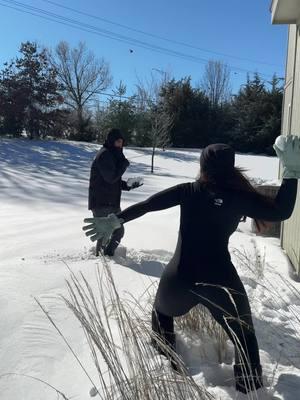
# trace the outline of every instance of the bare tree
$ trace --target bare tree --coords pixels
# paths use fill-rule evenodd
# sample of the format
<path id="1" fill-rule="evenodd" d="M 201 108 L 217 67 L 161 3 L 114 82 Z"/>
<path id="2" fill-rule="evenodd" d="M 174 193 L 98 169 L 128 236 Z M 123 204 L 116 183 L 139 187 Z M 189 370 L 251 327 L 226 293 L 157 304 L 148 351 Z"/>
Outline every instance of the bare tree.
<path id="1" fill-rule="evenodd" d="M 137 108 L 140 110 L 145 110 L 153 104 L 157 104 L 159 100 L 160 96 L 161 89 L 167 82 L 171 80 L 171 76 L 170 72 L 163 71 L 158 69 L 152 69 L 162 74 L 159 80 L 152 71 L 150 77 L 151 78 L 142 80 L 138 76 L 137 78 L 136 91 L 137 89 L 136 98 Z"/>
<path id="2" fill-rule="evenodd" d="M 166 112 L 156 107 L 155 106 L 151 114 L 151 134 L 152 146 L 151 169 L 151 173 L 155 172 L 154 171 L 154 162 L 155 152 L 157 147 L 161 147 L 164 151 L 165 147 L 171 144 L 170 137 L 170 131 L 172 127 L 174 122 L 174 118 Z"/>
<path id="3" fill-rule="evenodd" d="M 203 75 L 200 86 L 205 93 L 208 97 L 212 106 L 220 105 L 226 101 L 230 96 L 231 89 L 230 80 L 230 68 L 225 64 L 220 61 L 213 60 L 209 60 L 205 67 L 204 75 Z"/>
<path id="4" fill-rule="evenodd" d="M 170 136 L 170 131 L 174 122 L 173 116 L 168 114 L 163 108 L 159 106 L 161 89 L 168 82 L 169 76 L 165 72 L 162 79 L 157 80 L 151 72 L 150 80 L 142 81 L 139 78 L 137 86 L 136 84 L 137 92 L 135 99 L 139 112 L 147 112 L 150 119 L 150 125 L 149 123 L 150 130 L 149 135 L 151 142 L 152 151 L 151 158 L 151 173 L 154 173 L 154 160 L 157 147 L 162 147 L 164 150 L 166 146 L 171 145 Z"/>
<path id="5" fill-rule="evenodd" d="M 89 51 L 85 43 L 80 42 L 76 48 L 71 48 L 67 42 L 61 41 L 56 48 L 55 55 L 52 60 L 64 89 L 65 95 L 65 103 L 76 112 L 77 120 L 77 129 L 80 134 L 84 133 L 85 124 L 84 113 L 84 109 L 88 107 L 88 102 L 94 99 L 99 92 L 110 86 L 112 79 L 110 73 L 109 64 L 103 58 L 97 59 L 92 51 Z"/>

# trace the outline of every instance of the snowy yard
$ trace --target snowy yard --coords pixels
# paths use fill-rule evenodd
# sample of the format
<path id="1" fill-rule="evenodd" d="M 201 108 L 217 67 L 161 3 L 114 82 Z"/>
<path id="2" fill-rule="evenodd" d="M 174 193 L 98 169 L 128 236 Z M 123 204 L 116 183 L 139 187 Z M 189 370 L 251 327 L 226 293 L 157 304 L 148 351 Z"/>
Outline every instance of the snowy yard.
<path id="1" fill-rule="evenodd" d="M 0 295 L 1 324 L 0 335 L 0 400 L 55 400 L 58 394 L 43 383 L 21 376 L 28 375 L 45 381 L 61 391 L 70 399 L 89 400 L 91 384 L 78 365 L 66 345 L 36 304 L 35 297 L 43 304 L 71 344 L 74 350 L 91 375 L 96 376 L 88 345 L 78 322 L 58 296 L 67 294 L 66 280 L 70 274 L 66 265 L 75 273 L 82 271 L 89 281 L 93 281 L 98 260 L 93 256 L 92 244 L 82 233 L 83 218 L 90 214 L 87 210 L 87 192 L 90 163 L 99 146 L 87 143 L 10 140 L 1 139 L 0 144 L 0 216 L 1 220 Z M 250 298 L 260 349 L 266 387 L 270 389 L 269 399 L 298 400 L 300 391 L 300 294 L 300 284 L 292 280 L 287 259 L 280 247 L 278 239 L 258 237 L 250 232 L 250 220 L 240 224 L 239 229 L 232 237 L 230 244 L 236 264 Z M 176 244 L 179 221 L 179 207 L 148 214 L 125 225 L 126 233 L 122 243 L 127 249 L 127 262 L 120 257 L 109 261 L 120 296 L 128 291 L 138 298 L 153 281 L 157 281 L 164 264 L 171 256 Z M 192 181 L 198 173 L 199 151 L 168 150 L 157 152 L 155 174 L 150 174 L 151 151 L 146 149 L 125 149 L 125 155 L 132 163 L 125 176 L 144 176 L 144 186 L 136 190 L 123 193 L 122 209 L 156 192 L 181 182 Z M 215 398 L 223 400 L 248 398 L 235 392 L 232 371 L 233 352 L 231 346 L 226 363 L 219 365 L 214 351 L 203 351 L 211 347 L 209 343 L 192 343 L 180 332 L 179 351 L 196 382 L 204 385 Z M 276 180 L 278 168 L 277 158 L 237 154 L 237 165 L 248 169 L 248 174 L 259 182 Z M 238 262 L 238 250 L 262 268 L 258 271 L 251 271 Z M 255 393 L 251 399 L 260 399 Z"/>

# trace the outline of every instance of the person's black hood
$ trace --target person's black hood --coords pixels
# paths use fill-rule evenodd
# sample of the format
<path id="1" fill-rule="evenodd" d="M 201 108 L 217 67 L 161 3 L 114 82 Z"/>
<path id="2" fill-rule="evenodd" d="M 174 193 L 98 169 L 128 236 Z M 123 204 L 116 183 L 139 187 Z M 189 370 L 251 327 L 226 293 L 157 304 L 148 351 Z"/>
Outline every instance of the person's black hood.
<path id="1" fill-rule="evenodd" d="M 210 145 L 203 149 L 200 158 L 200 164 L 201 170 L 208 175 L 214 177 L 220 177 L 230 175 L 234 171 L 235 157 L 235 153 L 232 147 L 226 144 L 220 143 Z"/>
<path id="2" fill-rule="evenodd" d="M 122 133 L 119 129 L 111 129 L 108 134 L 105 142 L 103 145 L 108 148 L 113 148 L 114 146 L 115 141 L 119 139 L 122 139 L 124 143 L 124 137 Z"/>

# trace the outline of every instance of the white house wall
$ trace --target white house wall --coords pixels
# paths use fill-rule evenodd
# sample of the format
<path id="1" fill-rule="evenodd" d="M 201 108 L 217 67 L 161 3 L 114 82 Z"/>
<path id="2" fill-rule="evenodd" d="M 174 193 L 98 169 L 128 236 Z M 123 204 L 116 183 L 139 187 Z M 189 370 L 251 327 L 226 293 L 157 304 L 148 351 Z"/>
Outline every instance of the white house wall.
<path id="1" fill-rule="evenodd" d="M 294 59 L 296 42 L 297 30 L 297 26 L 295 25 L 289 25 L 288 46 L 287 60 L 286 67 L 286 83 L 287 85 L 292 78 L 293 80 L 294 70 Z"/>
<path id="2" fill-rule="evenodd" d="M 282 134 L 295 134 L 300 136 L 300 34 L 299 36 L 300 30 L 296 25 L 289 25 L 289 36 L 288 53 L 286 69 L 286 80 L 283 107 Z M 298 273 L 300 275 L 300 188 L 298 188 L 298 193 L 297 200 L 293 214 L 291 218 L 283 224 L 282 237 L 282 244 Z"/>

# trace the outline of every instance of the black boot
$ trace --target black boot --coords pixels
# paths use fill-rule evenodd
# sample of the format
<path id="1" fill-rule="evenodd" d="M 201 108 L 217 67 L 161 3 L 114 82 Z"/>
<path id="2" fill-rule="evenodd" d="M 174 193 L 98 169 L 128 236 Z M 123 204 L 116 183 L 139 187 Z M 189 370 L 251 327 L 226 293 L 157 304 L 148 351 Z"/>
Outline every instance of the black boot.
<path id="1" fill-rule="evenodd" d="M 159 354 L 166 356 L 168 358 L 170 358 L 170 352 L 172 351 L 176 352 L 176 337 L 175 333 L 171 333 L 165 332 L 159 334 L 155 337 L 151 337 L 151 345 L 157 350 Z"/>
<path id="2" fill-rule="evenodd" d="M 111 240 L 108 244 L 104 249 L 103 255 L 112 257 L 114 255 L 115 251 L 117 248 L 119 244 L 120 243 L 114 240 Z"/>
<path id="3" fill-rule="evenodd" d="M 169 333 L 165 332 L 162 337 L 161 333 L 159 336 L 151 338 L 151 344 L 159 354 L 165 356 L 170 362 L 172 369 L 176 372 L 180 374 L 184 372 L 187 373 L 186 369 L 184 368 L 183 363 L 179 361 L 176 351 L 176 337 L 175 333 Z"/>
<path id="4" fill-rule="evenodd" d="M 155 309 L 153 309 L 152 314 L 152 330 L 154 333 L 151 340 L 151 343 L 156 350 L 161 354 L 167 356 L 169 349 L 176 351 L 176 337 L 174 331 L 174 324 L 173 317 L 170 317 L 161 313 Z"/>
<path id="5" fill-rule="evenodd" d="M 114 254 L 114 250 L 110 248 L 106 247 L 104 250 L 103 254 L 106 256 L 112 257 Z"/>
<path id="6" fill-rule="evenodd" d="M 101 240 L 97 240 L 96 245 L 95 253 L 96 257 L 98 257 L 100 253 L 101 247 Z"/>
<path id="7" fill-rule="evenodd" d="M 234 373 L 236 385 L 236 390 L 246 394 L 251 391 L 259 389 L 263 387 L 262 370 L 261 365 L 251 366 L 251 371 L 249 371 L 249 365 L 235 364 L 234 367 Z"/>
<path id="8" fill-rule="evenodd" d="M 168 358 L 171 364 L 172 369 L 177 372 L 182 373 L 184 368 L 182 364 L 183 363 L 179 363 L 176 353 L 176 336 L 174 332 L 174 326 L 173 317 L 170 317 L 163 314 L 154 309 L 152 312 L 152 329 L 155 335 L 152 336 L 151 340 L 151 344 L 158 352 L 160 354 Z"/>

